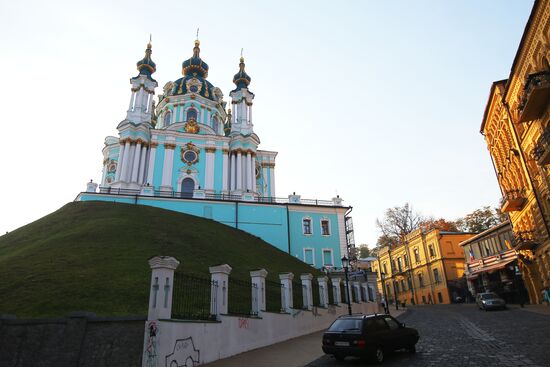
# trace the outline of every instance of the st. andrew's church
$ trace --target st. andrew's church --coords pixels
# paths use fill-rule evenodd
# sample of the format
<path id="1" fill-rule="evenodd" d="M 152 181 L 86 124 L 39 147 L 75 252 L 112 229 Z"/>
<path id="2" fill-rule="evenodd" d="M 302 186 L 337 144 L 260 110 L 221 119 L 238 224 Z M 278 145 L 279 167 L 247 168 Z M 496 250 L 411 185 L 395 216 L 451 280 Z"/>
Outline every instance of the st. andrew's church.
<path id="1" fill-rule="evenodd" d="M 246 72 L 243 56 L 233 79 L 236 88 L 229 93 L 230 105 L 225 101 L 222 91 L 207 81 L 209 66 L 200 56 L 200 42 L 196 40 L 191 57 L 182 63 L 181 78 L 166 83 L 156 102 L 154 96 L 159 83 L 152 77 L 157 68 L 152 59 L 152 45 L 148 43 L 144 58 L 137 62 L 138 75 L 130 79 L 131 94 L 126 118 L 117 125 L 118 137 L 108 136 L 103 149 L 103 175 L 99 185 L 89 182 L 87 191 L 79 194 L 76 200 L 84 201 L 93 200 L 111 201 L 153 206 L 208 218 L 245 231 L 257 236 L 276 247 L 316 267 L 341 267 L 341 256 L 352 254 L 354 245 L 351 218 L 347 215 L 352 209 L 343 205 L 339 197 L 328 200 L 306 200 L 295 194 L 279 199 L 275 192 L 275 160 L 278 152 L 259 149 L 260 139 L 254 132 L 253 107 L 254 94 L 249 88 L 252 79 Z"/>

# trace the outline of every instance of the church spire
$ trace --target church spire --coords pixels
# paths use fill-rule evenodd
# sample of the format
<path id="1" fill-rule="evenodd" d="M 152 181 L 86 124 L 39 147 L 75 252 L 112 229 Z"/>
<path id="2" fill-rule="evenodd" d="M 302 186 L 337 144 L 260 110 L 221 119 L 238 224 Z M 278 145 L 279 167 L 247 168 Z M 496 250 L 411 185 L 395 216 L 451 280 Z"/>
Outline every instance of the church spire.
<path id="1" fill-rule="evenodd" d="M 239 71 L 238 73 L 234 75 L 233 82 L 237 87 L 237 89 L 246 88 L 247 88 L 250 83 L 251 79 L 251 78 L 245 71 L 245 67 L 244 58 L 242 55 L 242 51 L 241 49 L 241 54 L 239 66 Z"/>
<path id="2" fill-rule="evenodd" d="M 140 75 L 145 75 L 150 79 L 152 79 L 151 75 L 156 71 L 156 65 L 152 60 L 151 56 L 152 52 L 152 50 L 151 37 L 150 40 L 145 51 L 145 55 L 143 59 L 137 62 L 137 70 L 139 71 Z"/>

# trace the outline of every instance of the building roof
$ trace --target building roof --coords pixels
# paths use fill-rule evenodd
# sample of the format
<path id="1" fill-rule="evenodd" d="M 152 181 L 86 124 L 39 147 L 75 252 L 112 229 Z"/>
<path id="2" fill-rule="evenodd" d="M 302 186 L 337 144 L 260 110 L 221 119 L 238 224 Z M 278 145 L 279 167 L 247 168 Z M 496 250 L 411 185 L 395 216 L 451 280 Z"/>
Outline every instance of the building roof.
<path id="1" fill-rule="evenodd" d="M 480 128 L 480 133 L 483 134 L 486 122 L 491 105 L 491 101 L 492 101 L 495 89 L 497 85 L 502 84 L 504 87 L 508 79 L 501 79 L 503 80 L 496 81 L 492 83 L 490 91 L 486 105 L 482 121 Z"/>
<path id="2" fill-rule="evenodd" d="M 510 226 L 510 221 L 506 221 L 502 223 L 492 227 L 482 232 L 481 232 L 474 236 L 466 240 L 459 243 L 459 245 L 463 247 L 464 246 L 470 243 L 475 241 L 480 238 L 484 237 L 493 232 L 495 232 L 502 228 L 506 226 Z"/>

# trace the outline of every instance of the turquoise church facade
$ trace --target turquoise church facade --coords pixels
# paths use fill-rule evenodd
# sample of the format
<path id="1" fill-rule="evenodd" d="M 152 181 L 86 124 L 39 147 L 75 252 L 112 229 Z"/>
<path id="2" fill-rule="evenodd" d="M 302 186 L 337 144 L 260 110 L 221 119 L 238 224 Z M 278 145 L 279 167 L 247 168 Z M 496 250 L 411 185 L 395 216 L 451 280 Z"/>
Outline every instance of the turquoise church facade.
<path id="1" fill-rule="evenodd" d="M 154 93 L 159 84 L 152 77 L 157 65 L 152 61 L 152 46 L 148 44 L 143 59 L 137 63 L 138 75 L 130 79 L 131 95 L 126 118 L 117 125 L 118 135 L 106 137 L 103 152 L 103 173 L 100 183 L 89 182 L 86 191 L 77 196 L 76 201 L 95 200 L 147 205 L 204 217 L 243 230 L 261 238 L 272 245 L 316 267 L 340 268 L 343 255 L 350 257 L 354 247 L 351 207 L 345 206 L 339 196 L 329 200 L 306 200 L 295 194 L 280 198 L 275 195 L 275 163 L 277 152 L 259 149 L 260 139 L 255 133 L 252 115 L 254 95 L 249 88 L 251 77 L 246 73 L 244 60 L 241 56 L 238 73 L 232 78 L 236 88 L 229 93 L 230 102 L 225 102 L 223 92 L 207 80 L 209 66 L 200 56 L 200 42 L 196 40 L 191 57 L 182 63 L 182 78 L 166 83 L 157 99 Z"/>

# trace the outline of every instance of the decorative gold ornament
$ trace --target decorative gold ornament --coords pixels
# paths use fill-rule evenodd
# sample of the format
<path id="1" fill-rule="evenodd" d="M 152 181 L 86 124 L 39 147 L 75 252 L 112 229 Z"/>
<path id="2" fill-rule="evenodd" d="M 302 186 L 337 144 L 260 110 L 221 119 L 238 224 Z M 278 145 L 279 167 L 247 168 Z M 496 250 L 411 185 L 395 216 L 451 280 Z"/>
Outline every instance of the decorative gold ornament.
<path id="1" fill-rule="evenodd" d="M 158 142 L 151 142 L 150 145 L 151 148 L 157 148 L 158 144 Z"/>
<path id="2" fill-rule="evenodd" d="M 199 156 L 200 150 L 197 146 L 190 142 L 189 141 L 181 150 L 181 160 L 185 163 L 190 166 L 193 164 L 197 163 L 199 160 Z"/>
<path id="3" fill-rule="evenodd" d="M 166 149 L 175 149 L 176 145 L 171 143 L 164 143 L 165 150 Z"/>
<path id="4" fill-rule="evenodd" d="M 261 165 L 263 167 L 273 168 L 275 167 L 275 163 L 266 162 L 262 162 Z"/>
<path id="5" fill-rule="evenodd" d="M 214 153 L 216 152 L 216 148 L 214 147 L 206 147 L 205 150 L 206 153 Z"/>
<path id="6" fill-rule="evenodd" d="M 229 149 L 225 148 L 222 149 L 223 154 L 228 154 L 230 152 Z"/>
<path id="7" fill-rule="evenodd" d="M 202 83 L 196 78 L 190 78 L 186 83 L 186 87 L 188 92 L 195 93 L 200 93 L 200 92 L 202 89 Z"/>
<path id="8" fill-rule="evenodd" d="M 185 123 L 184 128 L 185 132 L 189 133 L 196 134 L 200 131 L 200 128 L 194 118 L 191 118 Z"/>

